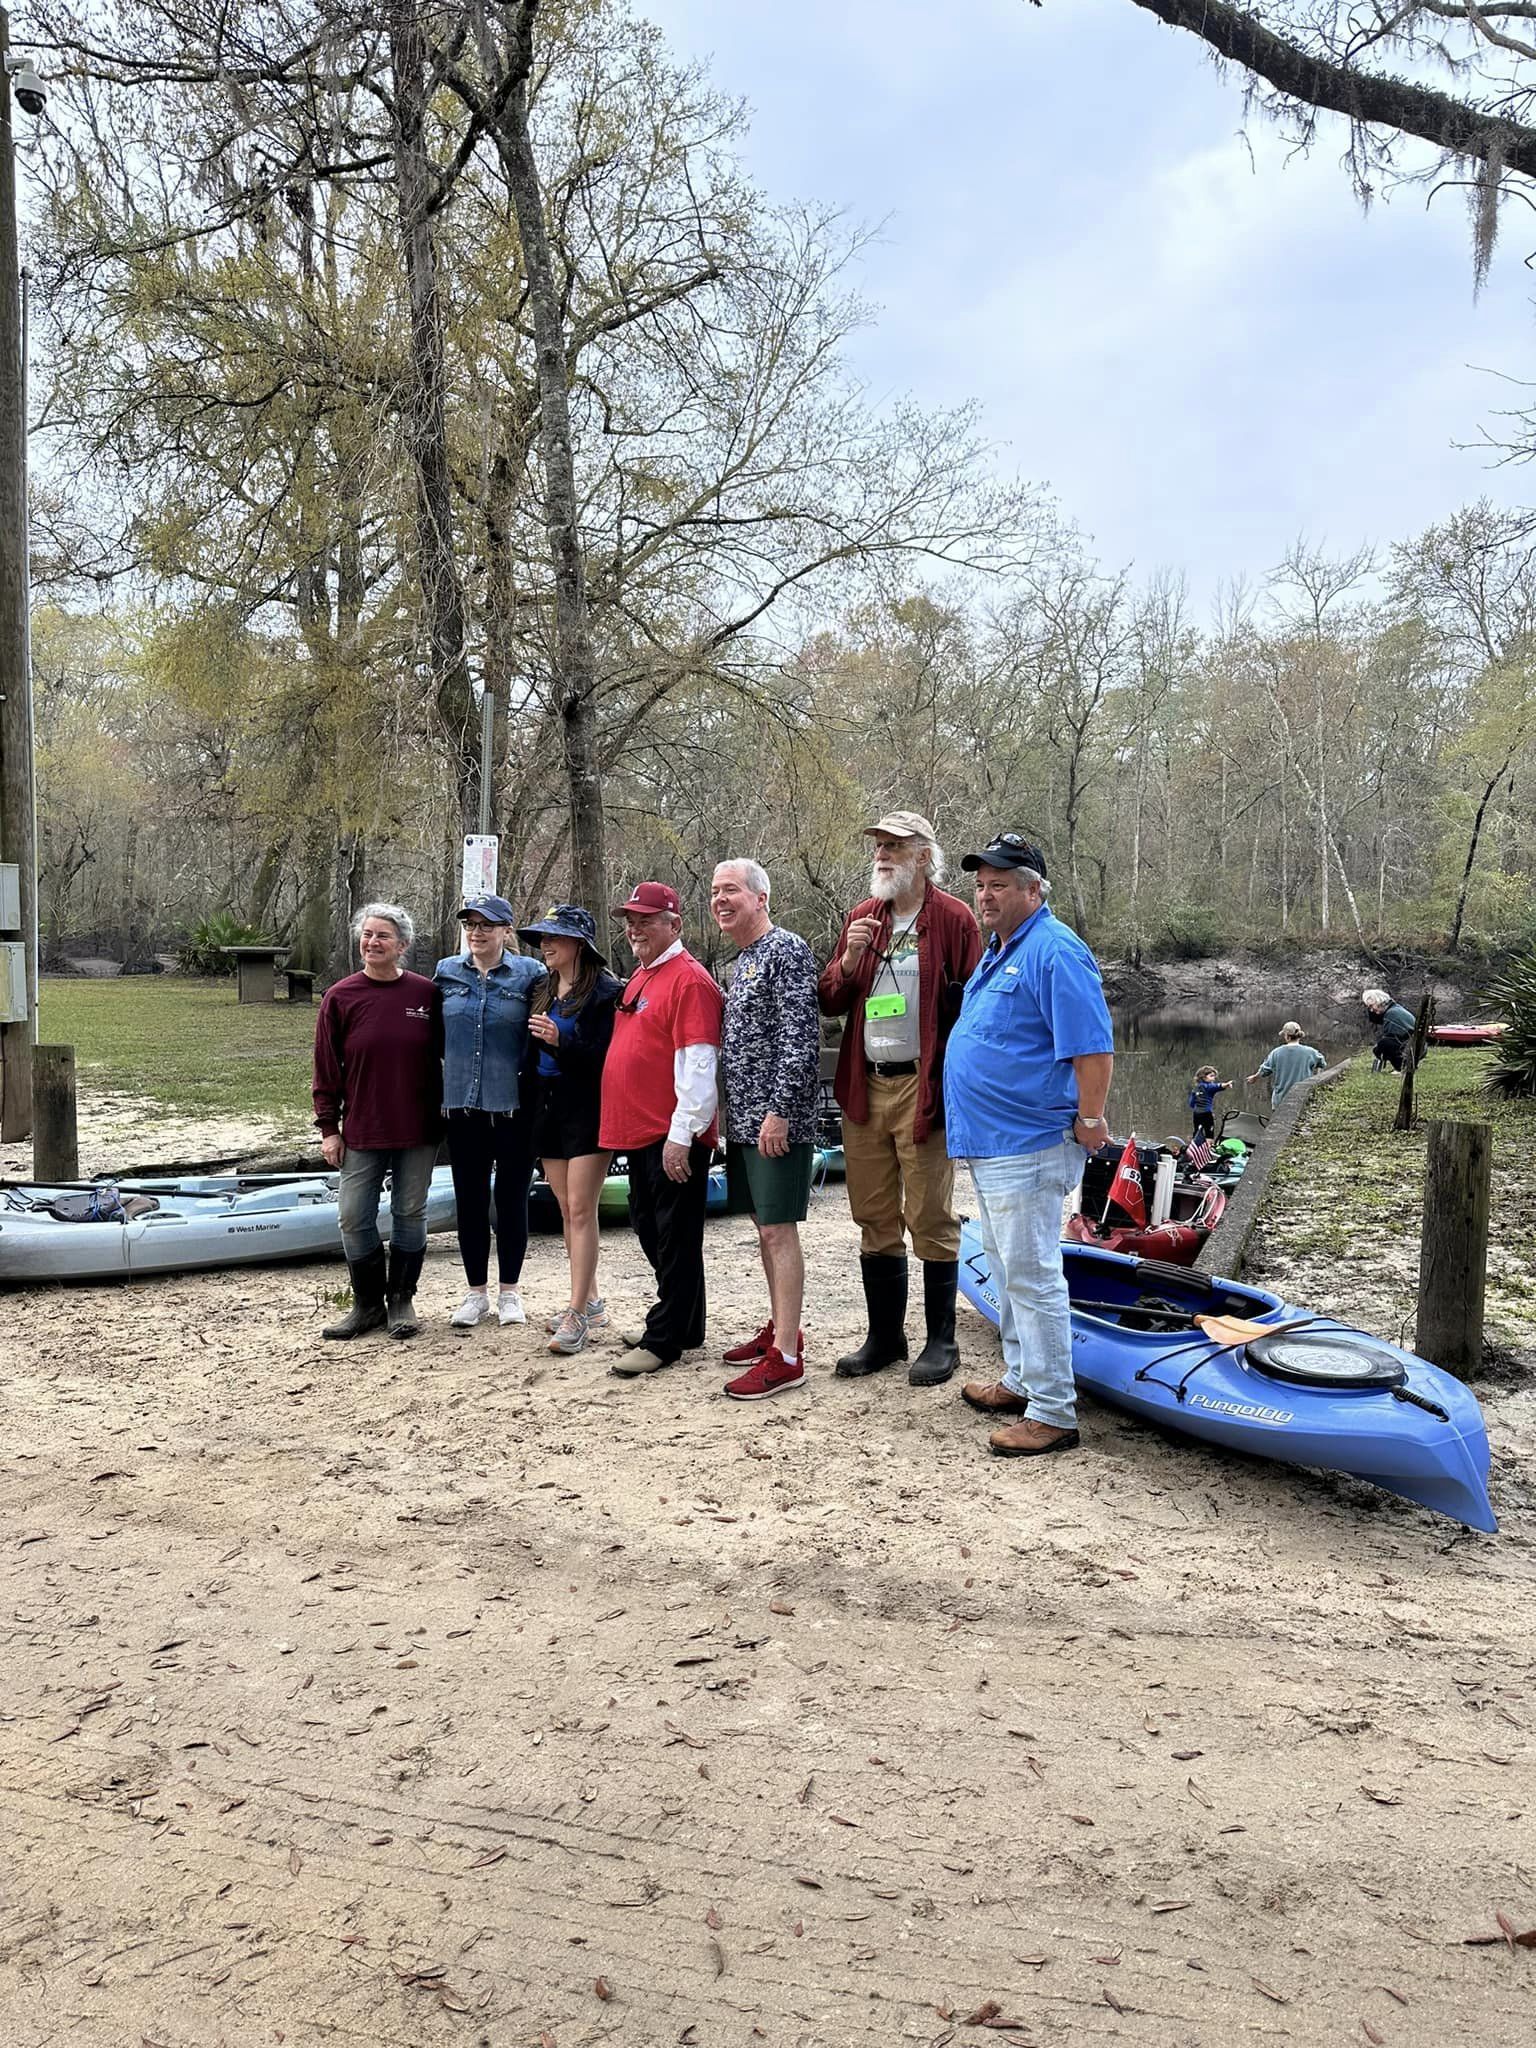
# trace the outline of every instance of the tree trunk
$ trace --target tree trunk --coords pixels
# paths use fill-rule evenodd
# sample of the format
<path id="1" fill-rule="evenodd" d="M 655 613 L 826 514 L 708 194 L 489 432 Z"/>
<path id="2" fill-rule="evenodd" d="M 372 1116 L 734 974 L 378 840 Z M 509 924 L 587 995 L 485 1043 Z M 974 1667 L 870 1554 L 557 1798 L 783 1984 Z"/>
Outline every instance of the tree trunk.
<path id="1" fill-rule="evenodd" d="M 479 806 L 478 730 L 466 651 L 465 607 L 454 551 L 451 488 L 446 435 L 444 349 L 436 247 L 431 229 L 436 183 L 425 145 L 425 45 L 415 0 L 385 0 L 394 90 L 392 139 L 402 251 L 410 308 L 409 385 L 406 410 L 407 440 L 415 476 L 417 564 L 429 654 L 433 703 L 451 753 L 462 831 L 476 831 Z"/>
<path id="2" fill-rule="evenodd" d="M 533 60 L 533 33 L 540 0 L 521 0 L 512 15 L 511 88 L 496 124 L 496 137 L 521 240 L 534 340 L 539 406 L 538 441 L 544 478 L 544 514 L 550 549 L 555 595 L 554 641 L 555 695 L 561 719 L 571 825 L 571 885 L 574 899 L 598 911 L 607 897 L 604 802 L 598 752 L 595 659 L 587 601 L 585 557 L 581 538 L 568 401 L 565 330 L 544 213 L 542 189 L 530 134 L 527 88 Z"/>
<path id="3" fill-rule="evenodd" d="M 1495 790 L 1509 768 L 1512 756 L 1508 756 L 1487 784 L 1476 812 L 1446 948 L 1453 956 L 1458 952 L 1471 880 L 1488 807 Z"/>

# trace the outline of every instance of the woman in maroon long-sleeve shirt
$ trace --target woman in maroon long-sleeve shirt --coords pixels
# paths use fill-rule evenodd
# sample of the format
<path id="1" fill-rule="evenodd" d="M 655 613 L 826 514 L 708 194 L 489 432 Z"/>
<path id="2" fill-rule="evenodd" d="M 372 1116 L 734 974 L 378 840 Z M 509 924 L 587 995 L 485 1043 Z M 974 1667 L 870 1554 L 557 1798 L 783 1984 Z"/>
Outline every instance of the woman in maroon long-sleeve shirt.
<path id="1" fill-rule="evenodd" d="M 371 903 L 352 922 L 363 969 L 331 986 L 319 1008 L 314 1055 L 313 1100 L 326 1163 L 340 1169 L 339 1212 L 342 1240 L 352 1282 L 353 1304 L 348 1315 L 323 1330 L 326 1338 L 349 1339 L 387 1324 L 392 1335 L 406 1339 L 418 1333 L 413 1294 L 425 1256 L 427 1196 L 441 1128 L 441 1021 L 433 982 L 403 966 L 414 937 L 413 920 L 398 904 Z M 387 1262 L 378 1225 L 378 1210 L 385 1176 L 390 1180 L 390 1246 Z"/>

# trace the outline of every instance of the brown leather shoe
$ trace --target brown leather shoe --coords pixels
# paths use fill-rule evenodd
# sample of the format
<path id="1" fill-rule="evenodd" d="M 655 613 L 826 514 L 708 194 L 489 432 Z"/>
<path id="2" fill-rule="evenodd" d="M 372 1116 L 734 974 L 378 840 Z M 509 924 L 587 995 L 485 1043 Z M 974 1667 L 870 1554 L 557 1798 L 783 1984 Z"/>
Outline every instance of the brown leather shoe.
<path id="1" fill-rule="evenodd" d="M 1064 1429 L 1034 1420 L 1027 1419 L 994 1432 L 988 1440 L 994 1454 L 1002 1456 L 1033 1456 L 1078 1448 L 1081 1436 L 1076 1428 Z"/>
<path id="2" fill-rule="evenodd" d="M 963 1400 L 974 1409 L 986 1415 L 1023 1415 L 1027 1410 L 1027 1397 L 1016 1395 L 1001 1382 L 993 1383 L 965 1383 L 961 1390 Z"/>

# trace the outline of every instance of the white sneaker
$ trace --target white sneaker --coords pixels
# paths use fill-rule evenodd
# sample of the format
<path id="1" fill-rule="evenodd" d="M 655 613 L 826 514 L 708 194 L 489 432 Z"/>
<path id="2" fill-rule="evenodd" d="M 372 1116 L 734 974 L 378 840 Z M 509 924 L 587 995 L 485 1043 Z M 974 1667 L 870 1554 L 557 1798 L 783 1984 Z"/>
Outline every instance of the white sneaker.
<path id="1" fill-rule="evenodd" d="M 460 1305 L 450 1317 L 451 1326 L 459 1328 L 471 1328 L 490 1318 L 491 1310 L 487 1292 L 470 1291 Z"/>
<path id="2" fill-rule="evenodd" d="M 520 1293 L 516 1287 L 503 1287 L 498 1294 L 497 1313 L 499 1323 L 504 1326 L 526 1323 L 527 1317 Z"/>

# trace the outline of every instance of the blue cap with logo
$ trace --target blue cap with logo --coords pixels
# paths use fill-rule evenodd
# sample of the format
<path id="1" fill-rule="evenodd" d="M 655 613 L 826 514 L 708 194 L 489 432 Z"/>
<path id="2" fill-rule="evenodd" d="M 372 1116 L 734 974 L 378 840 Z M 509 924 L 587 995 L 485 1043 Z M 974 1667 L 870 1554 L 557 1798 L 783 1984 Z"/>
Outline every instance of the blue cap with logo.
<path id="1" fill-rule="evenodd" d="M 483 893 L 465 897 L 456 915 L 462 921 L 466 916 L 474 915 L 491 924 L 511 926 L 514 922 L 514 913 L 511 905 L 506 899 L 491 893 Z"/>

